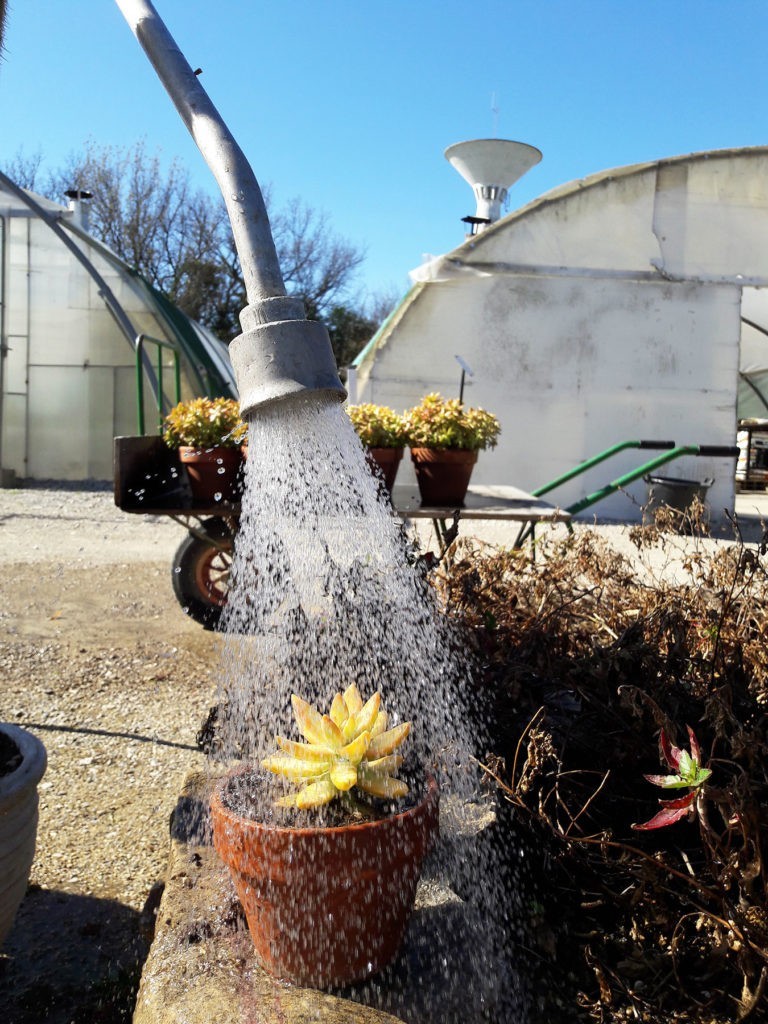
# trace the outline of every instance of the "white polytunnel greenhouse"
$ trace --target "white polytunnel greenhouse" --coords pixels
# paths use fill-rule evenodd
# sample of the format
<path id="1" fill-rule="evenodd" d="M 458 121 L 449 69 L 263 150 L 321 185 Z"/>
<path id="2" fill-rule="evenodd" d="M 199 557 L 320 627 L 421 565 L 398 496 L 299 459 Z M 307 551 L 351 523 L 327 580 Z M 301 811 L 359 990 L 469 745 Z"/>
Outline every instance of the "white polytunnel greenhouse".
<path id="1" fill-rule="evenodd" d="M 691 154 L 602 172 L 561 186 L 492 223 L 487 217 L 464 218 L 474 229 L 459 247 L 413 270 L 414 286 L 351 367 L 352 399 L 406 408 L 431 390 L 453 397 L 459 390 L 460 361 L 473 372 L 465 381 L 464 401 L 496 412 L 503 428 L 497 449 L 482 453 L 472 478 L 482 485 L 507 484 L 538 491 L 613 445 L 636 439 L 657 439 L 707 450 L 666 464 L 668 475 L 694 481 L 711 480 L 709 499 L 714 515 L 732 505 L 735 486 L 748 478 L 746 469 L 724 452 L 749 442 L 738 459 L 756 471 L 750 482 L 768 482 L 768 147 Z M 643 464 L 636 450 L 628 449 L 554 490 L 551 499 L 566 508 Z M 643 477 L 600 501 L 599 514 L 620 520 L 639 519 L 647 493 Z M 473 144 L 482 158 L 486 141 Z"/>
<path id="2" fill-rule="evenodd" d="M 237 397 L 226 345 L 178 309 L 118 257 L 84 230 L 82 196 L 74 195 L 67 208 L 21 188 L 0 173 L 0 472 L 0 484 L 11 487 L 25 480 L 102 481 L 113 479 L 113 437 L 158 432 L 161 417 L 178 399 L 201 395 Z"/>

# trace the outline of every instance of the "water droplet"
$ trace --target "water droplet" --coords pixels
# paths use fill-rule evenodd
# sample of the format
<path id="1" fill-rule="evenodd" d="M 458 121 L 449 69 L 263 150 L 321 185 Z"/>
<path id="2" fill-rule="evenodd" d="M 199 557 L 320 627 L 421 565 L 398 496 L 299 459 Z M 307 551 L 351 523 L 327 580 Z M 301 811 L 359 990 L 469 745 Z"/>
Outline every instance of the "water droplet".
<path id="1" fill-rule="evenodd" d="M 221 492 L 215 492 L 214 497 L 215 502 L 219 502 L 222 500 L 223 496 Z"/>

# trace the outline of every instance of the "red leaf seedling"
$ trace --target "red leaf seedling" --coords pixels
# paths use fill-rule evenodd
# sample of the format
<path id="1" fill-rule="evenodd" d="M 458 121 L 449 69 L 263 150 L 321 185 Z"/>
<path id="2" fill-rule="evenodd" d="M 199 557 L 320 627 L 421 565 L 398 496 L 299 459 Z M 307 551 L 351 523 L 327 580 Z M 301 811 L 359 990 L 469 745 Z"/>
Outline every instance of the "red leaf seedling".
<path id="1" fill-rule="evenodd" d="M 644 775 L 645 779 L 653 784 L 665 789 L 689 789 L 688 793 L 671 800 L 660 800 L 661 810 L 646 823 L 631 825 L 634 830 L 652 830 L 668 826 L 695 812 L 696 801 L 701 792 L 701 788 L 711 774 L 711 769 L 701 767 L 701 748 L 691 727 L 687 726 L 690 751 L 673 746 L 662 728 L 660 735 L 660 751 L 662 759 L 675 774 L 663 775 Z"/>

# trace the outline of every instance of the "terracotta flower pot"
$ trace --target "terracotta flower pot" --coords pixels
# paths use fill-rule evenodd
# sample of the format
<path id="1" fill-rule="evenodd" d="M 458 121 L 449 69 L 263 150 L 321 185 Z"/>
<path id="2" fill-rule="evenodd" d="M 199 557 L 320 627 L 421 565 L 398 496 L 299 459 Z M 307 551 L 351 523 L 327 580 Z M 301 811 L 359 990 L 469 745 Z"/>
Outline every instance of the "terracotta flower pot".
<path id="1" fill-rule="evenodd" d="M 226 792 L 233 777 L 241 773 L 230 773 L 215 791 L 211 802 L 214 847 L 228 867 L 244 910 L 258 959 L 269 974 L 297 984 L 320 988 L 366 978 L 385 966 L 397 955 L 412 908 L 423 859 L 434 843 L 438 833 L 439 797 L 436 780 L 429 778 L 424 796 L 415 807 L 380 820 L 339 827 L 297 828 L 266 825 L 235 813 L 226 807 Z"/>
<path id="2" fill-rule="evenodd" d="M 4 737 L 3 748 L 8 740 L 18 751 L 20 758 L 17 768 L 0 776 L 0 946 L 10 930 L 19 906 L 25 894 L 35 850 L 38 816 L 38 799 L 37 786 L 45 771 L 47 762 L 45 747 L 40 740 L 26 730 L 10 724 L 0 723 L 0 734 Z"/>
<path id="3" fill-rule="evenodd" d="M 368 447 L 365 452 L 368 458 L 381 472 L 387 490 L 391 492 L 396 476 L 399 464 L 402 459 L 404 448 L 396 448 Z"/>
<path id="4" fill-rule="evenodd" d="M 473 469 L 478 457 L 478 451 L 462 450 L 442 450 L 426 448 L 411 448 L 411 455 L 423 504 L 429 506 L 443 506 L 458 507 L 463 504 Z"/>
<path id="5" fill-rule="evenodd" d="M 178 450 L 181 463 L 185 466 L 195 502 L 206 507 L 214 506 L 223 501 L 238 501 L 242 492 L 242 470 L 243 454 L 240 448 L 214 446 L 206 450 L 182 445 Z"/>

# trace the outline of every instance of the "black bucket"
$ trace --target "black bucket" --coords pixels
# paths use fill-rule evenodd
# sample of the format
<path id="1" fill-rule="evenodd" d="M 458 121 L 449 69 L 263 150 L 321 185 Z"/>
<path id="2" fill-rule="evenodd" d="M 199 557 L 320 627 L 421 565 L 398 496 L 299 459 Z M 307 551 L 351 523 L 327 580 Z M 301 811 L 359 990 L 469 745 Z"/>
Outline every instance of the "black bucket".
<path id="1" fill-rule="evenodd" d="M 644 512 L 644 522 L 653 522 L 655 511 L 663 506 L 668 507 L 679 514 L 681 533 L 684 526 L 685 514 L 695 499 L 706 505 L 706 493 L 714 482 L 713 478 L 697 481 L 680 478 L 651 475 L 647 475 L 643 478 L 648 485 L 648 498 Z"/>

